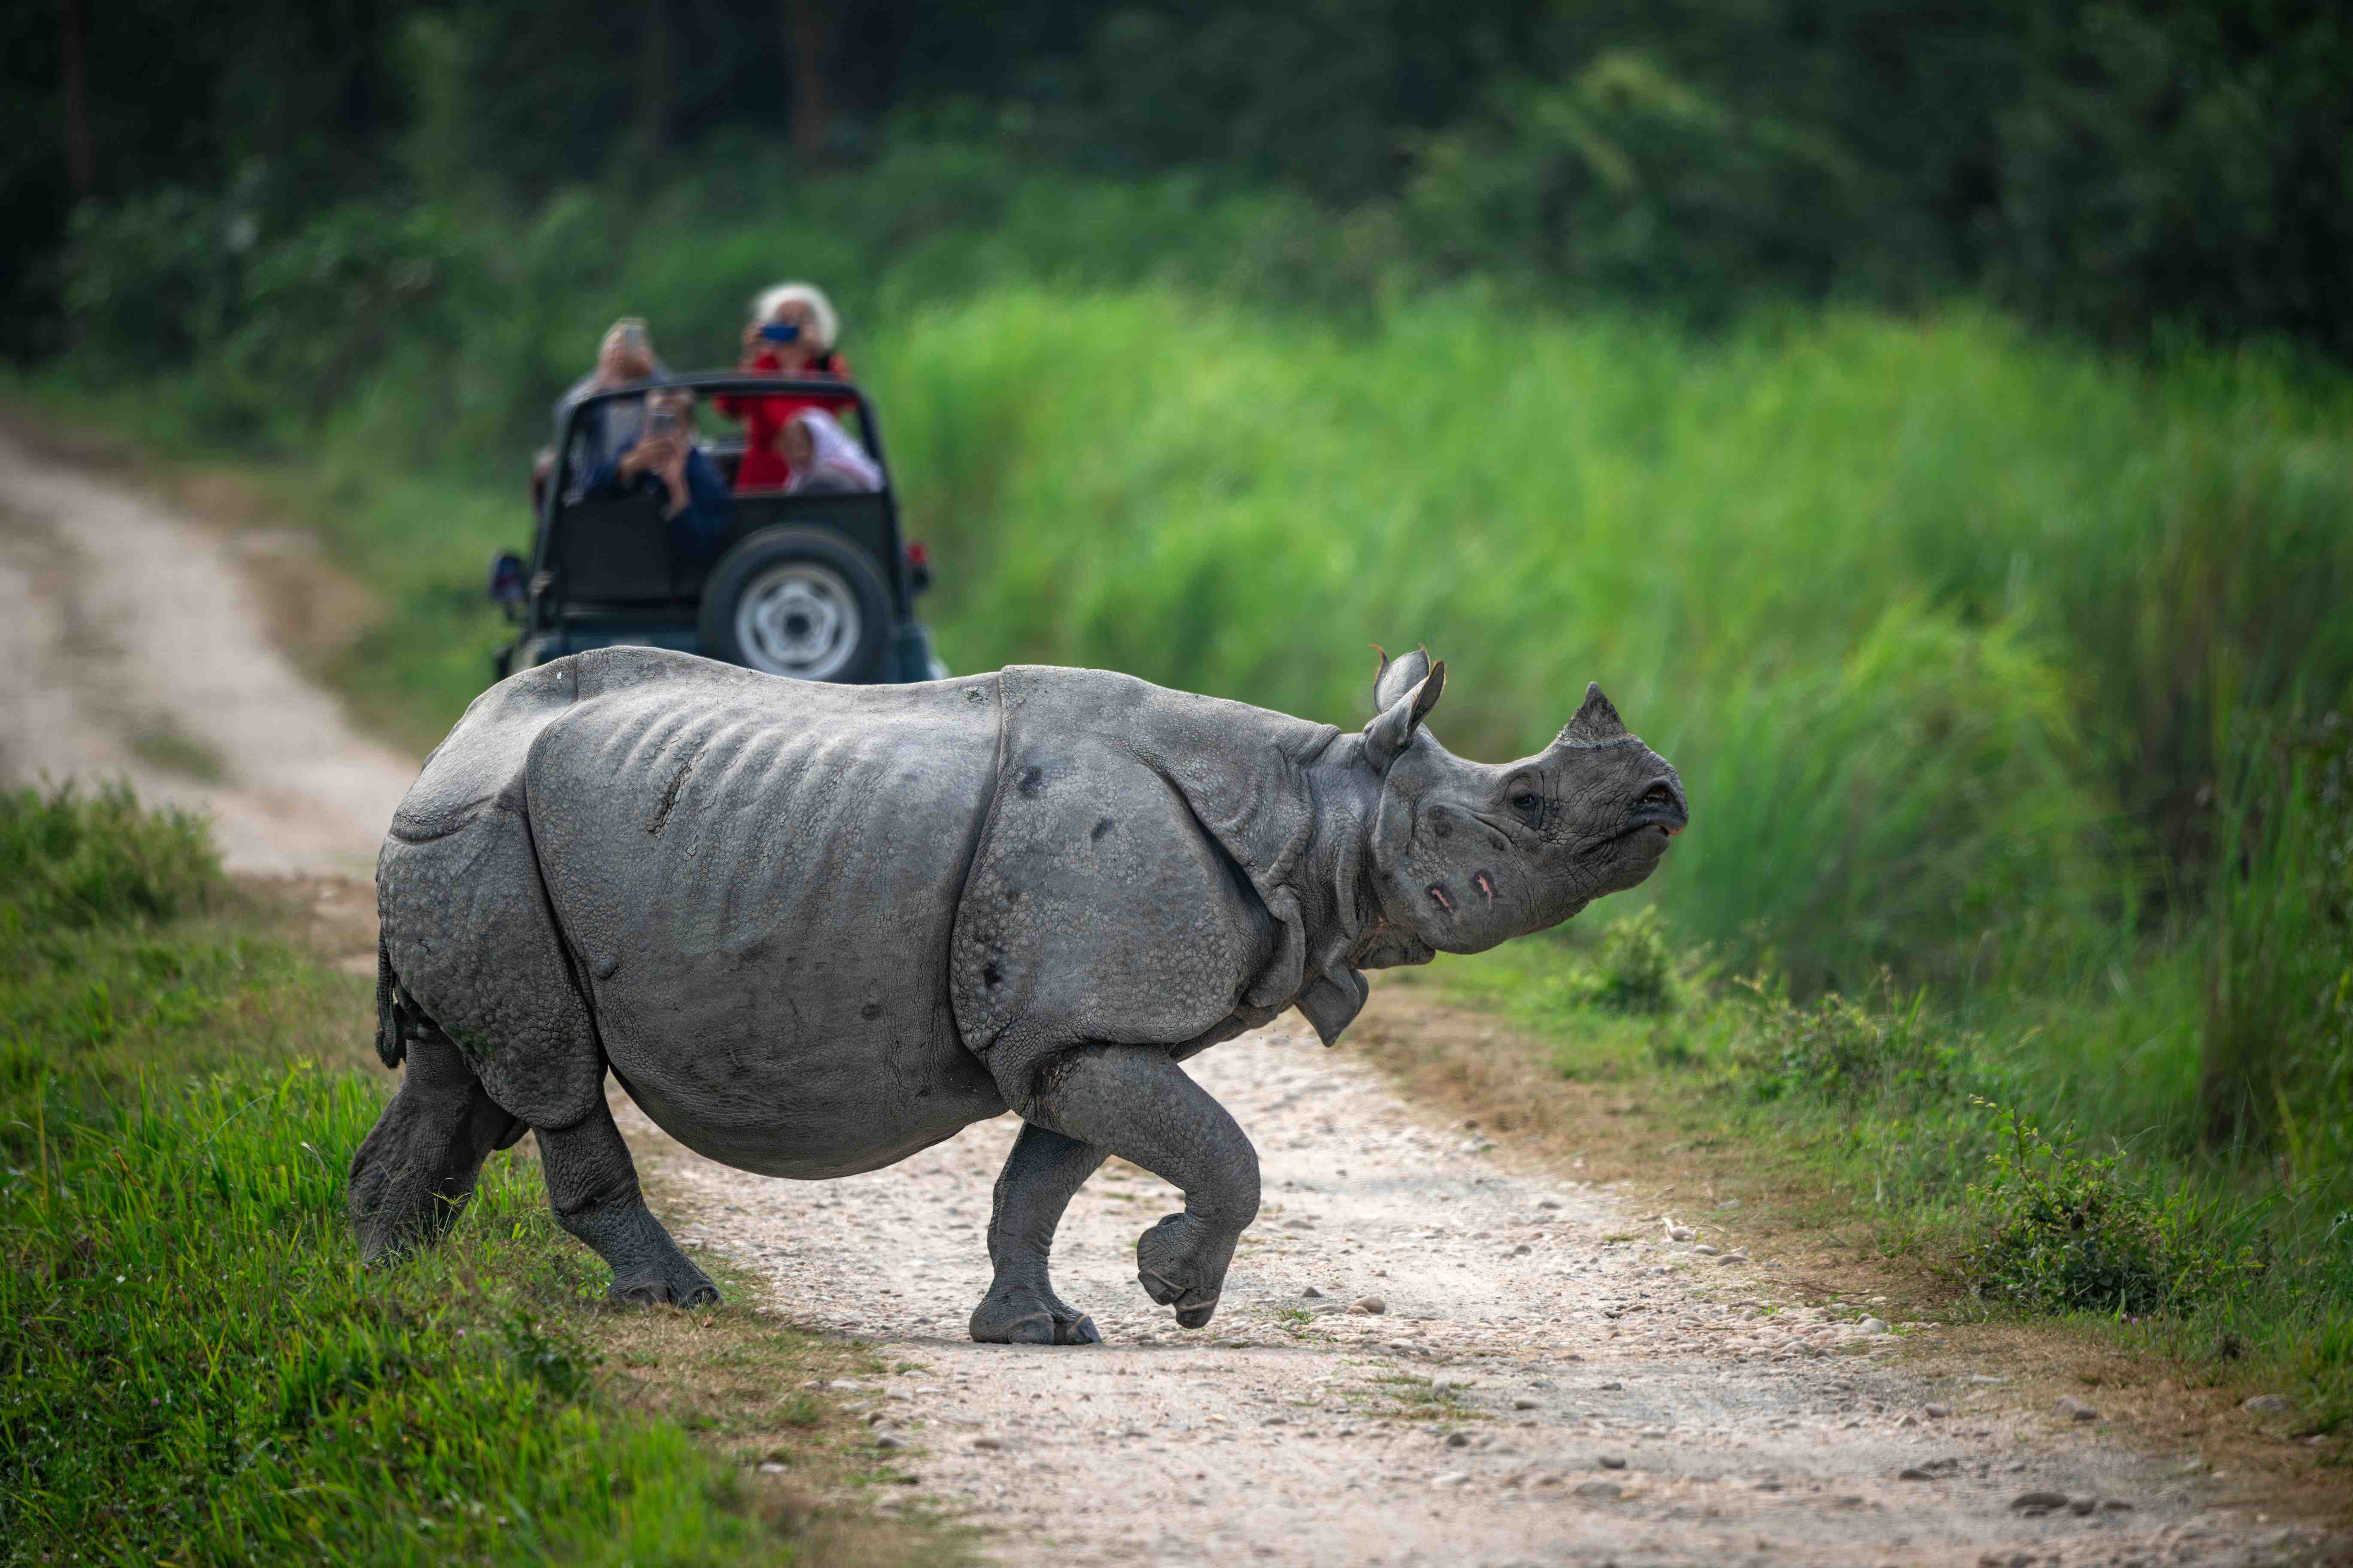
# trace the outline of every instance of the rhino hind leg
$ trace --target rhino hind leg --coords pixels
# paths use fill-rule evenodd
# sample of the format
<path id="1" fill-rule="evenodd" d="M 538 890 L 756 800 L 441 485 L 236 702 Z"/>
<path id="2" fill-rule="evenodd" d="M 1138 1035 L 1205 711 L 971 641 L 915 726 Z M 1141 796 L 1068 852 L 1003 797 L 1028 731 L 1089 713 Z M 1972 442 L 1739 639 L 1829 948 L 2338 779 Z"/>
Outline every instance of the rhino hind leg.
<path id="1" fill-rule="evenodd" d="M 1230 1115 L 1163 1050 L 1148 1047 L 1091 1046 L 1062 1055 L 1037 1076 L 1037 1089 L 1018 1109 L 1023 1116 L 1074 1141 L 1114 1152 L 1167 1180 L 1186 1194 L 1185 1212 L 1168 1216 L 1138 1238 L 1138 1281 L 1156 1303 L 1173 1307 L 1180 1327 L 1199 1328 L 1211 1321 L 1239 1237 L 1256 1216 L 1261 1189 L 1256 1152 Z"/>
<path id="2" fill-rule="evenodd" d="M 1063 1302 L 1050 1285 L 1049 1264 L 1053 1236 L 1070 1200 L 1111 1152 L 1033 1122 L 1023 1125 L 995 1188 L 987 1246 L 996 1274 L 987 1292 L 971 1316 L 969 1332 L 980 1343 L 1100 1344 L 1102 1337 L 1090 1317 Z"/>
<path id="3" fill-rule="evenodd" d="M 347 1206 L 366 1261 L 373 1262 L 445 1236 L 471 1194 L 482 1164 L 492 1149 L 507 1147 L 519 1139 L 524 1124 L 491 1100 L 454 1044 L 428 1030 L 408 1037 L 403 1082 L 353 1159 Z"/>
<path id="4" fill-rule="evenodd" d="M 614 1271 L 608 1299 L 632 1304 L 690 1307 L 717 1304 L 721 1297 L 713 1282 L 686 1257 L 645 1205 L 631 1157 L 606 1104 L 600 1098 L 586 1117 L 567 1129 L 537 1131 L 543 1169 L 558 1224 L 597 1253 Z"/>

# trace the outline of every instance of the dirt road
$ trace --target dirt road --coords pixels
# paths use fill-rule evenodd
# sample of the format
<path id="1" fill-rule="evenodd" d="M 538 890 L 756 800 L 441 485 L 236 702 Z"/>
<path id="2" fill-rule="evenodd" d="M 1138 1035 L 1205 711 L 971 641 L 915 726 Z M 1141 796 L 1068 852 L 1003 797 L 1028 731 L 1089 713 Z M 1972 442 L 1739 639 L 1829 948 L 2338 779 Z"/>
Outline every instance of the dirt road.
<path id="1" fill-rule="evenodd" d="M 988 1278 L 982 1233 L 1011 1121 L 992 1121 L 888 1171 L 821 1185 L 764 1180 L 696 1159 L 623 1106 L 624 1126 L 681 1236 L 770 1277 L 776 1309 L 799 1323 L 871 1342 L 901 1371 L 841 1392 L 871 1408 L 882 1460 L 916 1479 L 890 1495 L 972 1522 L 1004 1563 L 1380 1564 L 2247 1564 L 2313 1561 L 2335 1549 L 2257 1514 L 2176 1454 L 2136 1452 L 2095 1413 L 2080 1420 L 2021 1400 L 2005 1368 L 1920 1354 L 1943 1331 L 1868 1321 L 1873 1302 L 1801 1308 L 1771 1258 L 1713 1255 L 1706 1213 L 1682 1214 L 1689 1241 L 1616 1192 L 1511 1164 L 1511 1154 L 1399 1101 L 1377 1073 L 1286 1019 L 1192 1064 L 1261 1149 L 1267 1204 L 1240 1251 L 1216 1323 L 1187 1334 L 1134 1283 L 1133 1237 L 1180 1199 L 1151 1175 L 1114 1162 L 1074 1202 L 1058 1248 L 1057 1284 L 1102 1327 L 1105 1346 L 1052 1351 L 972 1345 L 963 1322 Z M 269 643 L 239 564 L 254 540 L 216 535 L 158 501 L 0 442 L 0 773 L 130 776 L 147 793 L 213 810 L 234 865 L 258 870 L 362 869 L 415 764 L 361 737 Z M 1401 992 L 1381 990 L 1372 1005 L 1410 1027 Z"/>
<path id="2" fill-rule="evenodd" d="M 383 827 L 415 773 L 415 762 L 355 732 L 334 700 L 301 677 L 262 631 L 266 621 L 248 564 L 261 555 L 310 549 L 307 539 L 283 533 L 209 531 L 154 497 L 38 455 L 13 435 L 0 431 L 0 779 L 128 778 L 144 799 L 208 811 L 232 871 L 370 874 Z"/>

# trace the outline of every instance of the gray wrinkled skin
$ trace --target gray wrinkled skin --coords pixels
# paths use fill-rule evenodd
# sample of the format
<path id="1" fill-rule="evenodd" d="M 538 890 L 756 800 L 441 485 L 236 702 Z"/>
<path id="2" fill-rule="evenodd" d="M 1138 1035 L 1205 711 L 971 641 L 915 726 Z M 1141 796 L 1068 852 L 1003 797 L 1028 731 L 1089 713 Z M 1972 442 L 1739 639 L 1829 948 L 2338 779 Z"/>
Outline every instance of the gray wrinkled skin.
<path id="1" fill-rule="evenodd" d="M 1100 1335 L 1050 1284 L 1050 1239 L 1071 1194 L 1113 1153 L 1183 1190 L 1187 1205 L 1139 1238 L 1139 1282 L 1187 1328 L 1207 1324 L 1260 1195 L 1256 1154 L 1232 1119 L 1176 1064 L 1296 1005 L 1329 1045 L 1364 1004 L 1363 971 L 1474 951 L 1556 924 L 1653 871 L 1688 812 L 1675 771 L 1628 732 L 1598 687 L 1544 752 L 1500 766 L 1456 759 L 1423 726 L 1446 677 L 1420 653 L 1380 663 L 1374 721 L 1357 734 L 1103 671 L 1036 668 L 901 688 L 807 685 L 657 649 L 591 651 L 512 677 L 480 697 L 433 755 L 396 815 L 380 857 L 379 1052 L 406 1076 L 352 1165 L 351 1214 L 371 1260 L 443 1232 L 491 1152 L 534 1130 L 558 1220 L 612 1265 L 617 1300 L 695 1305 L 717 1293 L 648 1211 L 602 1090 L 607 1069 L 669 1134 L 709 1157 L 766 1174 L 815 1180 L 881 1167 L 1012 1108 L 1026 1122 L 997 1184 L 988 1244 L 996 1278 L 970 1323 L 981 1342 L 1089 1343 Z"/>

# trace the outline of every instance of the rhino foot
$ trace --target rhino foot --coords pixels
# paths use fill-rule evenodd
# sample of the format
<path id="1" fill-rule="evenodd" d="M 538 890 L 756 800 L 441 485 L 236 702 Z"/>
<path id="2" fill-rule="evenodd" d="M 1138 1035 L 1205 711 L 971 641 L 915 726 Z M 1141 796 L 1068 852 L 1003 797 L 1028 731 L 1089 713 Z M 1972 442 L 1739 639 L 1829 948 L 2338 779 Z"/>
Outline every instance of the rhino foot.
<path id="1" fill-rule="evenodd" d="M 675 1267 L 658 1276 L 638 1276 L 626 1280 L 617 1277 L 607 1290 L 607 1299 L 617 1303 L 638 1306 L 666 1305 L 687 1309 L 718 1305 L 722 1298 L 714 1284 L 696 1267 L 681 1258 Z"/>
<path id="2" fill-rule="evenodd" d="M 974 1310 L 968 1325 L 971 1339 L 977 1342 L 1052 1345 L 1080 1345 L 1102 1343 L 1102 1336 L 1090 1317 L 1030 1289 L 993 1290 Z"/>
<path id="3" fill-rule="evenodd" d="M 1138 1281 L 1155 1303 L 1174 1307 L 1178 1326 L 1190 1329 L 1207 1326 L 1214 1314 L 1235 1242 L 1234 1237 L 1213 1232 L 1188 1215 L 1172 1215 L 1165 1218 L 1138 1239 Z"/>

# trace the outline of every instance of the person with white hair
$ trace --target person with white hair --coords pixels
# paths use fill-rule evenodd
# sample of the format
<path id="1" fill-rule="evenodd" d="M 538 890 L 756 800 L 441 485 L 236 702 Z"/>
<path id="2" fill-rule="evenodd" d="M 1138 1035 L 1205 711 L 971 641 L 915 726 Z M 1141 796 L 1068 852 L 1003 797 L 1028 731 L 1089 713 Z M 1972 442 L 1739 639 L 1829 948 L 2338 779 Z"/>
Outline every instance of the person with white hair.
<path id="1" fill-rule="evenodd" d="M 848 380 L 849 368 L 836 347 L 839 320 L 823 291 L 809 282 L 786 282 L 765 290 L 754 299 L 738 368 L 747 374 Z M 712 400 L 715 409 L 744 425 L 745 447 L 736 478 L 737 491 L 787 489 L 793 468 L 781 444 L 786 425 L 802 410 L 818 409 L 834 413 L 856 406 L 852 396 L 796 394 L 717 396 Z"/>

